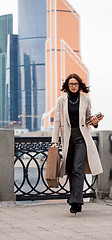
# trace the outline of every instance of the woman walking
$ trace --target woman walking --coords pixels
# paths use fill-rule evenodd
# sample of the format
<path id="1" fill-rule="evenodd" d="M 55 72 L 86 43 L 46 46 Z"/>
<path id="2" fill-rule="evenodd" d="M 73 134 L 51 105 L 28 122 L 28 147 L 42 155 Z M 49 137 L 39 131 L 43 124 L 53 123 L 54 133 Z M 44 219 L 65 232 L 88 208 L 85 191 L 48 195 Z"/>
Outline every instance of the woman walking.
<path id="1" fill-rule="evenodd" d="M 92 173 L 92 175 L 97 175 L 103 172 L 99 156 L 94 142 L 92 138 L 88 127 L 86 123 L 87 119 L 91 117 L 92 124 L 96 128 L 98 125 L 98 120 L 96 116 L 92 117 L 91 116 L 91 105 L 89 97 L 83 94 L 82 92 L 86 93 L 90 92 L 88 88 L 82 80 L 77 74 L 70 74 L 66 79 L 62 86 L 61 91 L 67 93 L 58 98 L 55 113 L 53 129 L 52 140 L 53 147 L 57 147 L 59 139 L 59 132 L 61 132 L 61 141 L 62 145 L 63 159 L 60 172 L 60 178 L 67 174 L 69 179 L 70 187 L 70 197 L 67 201 L 71 207 L 70 208 L 70 213 L 76 213 L 81 211 L 83 203 L 83 194 L 84 177 L 84 173 Z"/>

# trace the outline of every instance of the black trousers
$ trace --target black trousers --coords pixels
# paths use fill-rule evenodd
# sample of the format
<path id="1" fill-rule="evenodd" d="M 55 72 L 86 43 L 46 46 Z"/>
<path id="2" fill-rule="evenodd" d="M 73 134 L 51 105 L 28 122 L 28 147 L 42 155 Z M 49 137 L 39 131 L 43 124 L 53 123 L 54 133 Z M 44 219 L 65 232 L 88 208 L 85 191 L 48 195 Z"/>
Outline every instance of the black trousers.
<path id="1" fill-rule="evenodd" d="M 83 137 L 81 133 L 79 128 L 72 128 L 71 132 L 71 136 L 70 138 L 68 151 L 66 163 L 66 170 L 68 175 L 70 186 L 70 193 L 69 204 L 71 205 L 74 203 L 78 203 L 83 204 L 83 196 L 82 192 L 83 192 L 84 179 L 85 165 L 86 149 L 86 145 Z"/>

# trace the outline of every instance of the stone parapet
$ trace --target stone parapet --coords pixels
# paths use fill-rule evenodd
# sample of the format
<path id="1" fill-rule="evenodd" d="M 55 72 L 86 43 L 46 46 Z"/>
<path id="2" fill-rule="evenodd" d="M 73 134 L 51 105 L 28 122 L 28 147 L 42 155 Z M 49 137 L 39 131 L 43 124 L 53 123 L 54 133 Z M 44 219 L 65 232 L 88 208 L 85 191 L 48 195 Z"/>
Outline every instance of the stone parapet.
<path id="1" fill-rule="evenodd" d="M 110 175 L 112 168 L 112 156 L 110 140 L 110 136 L 112 133 L 112 131 L 108 131 L 104 130 L 106 131 L 100 131 L 98 132 L 99 136 L 99 153 L 101 160 L 103 168 L 103 173 L 98 176 L 98 179 L 96 185 L 98 197 L 100 199 L 104 199 L 105 197 L 109 197 L 110 189 L 112 185 L 112 181 L 110 177 Z"/>
<path id="2" fill-rule="evenodd" d="M 0 129 L 0 201 L 15 201 L 14 188 L 14 132 L 15 131 L 11 130 Z"/>

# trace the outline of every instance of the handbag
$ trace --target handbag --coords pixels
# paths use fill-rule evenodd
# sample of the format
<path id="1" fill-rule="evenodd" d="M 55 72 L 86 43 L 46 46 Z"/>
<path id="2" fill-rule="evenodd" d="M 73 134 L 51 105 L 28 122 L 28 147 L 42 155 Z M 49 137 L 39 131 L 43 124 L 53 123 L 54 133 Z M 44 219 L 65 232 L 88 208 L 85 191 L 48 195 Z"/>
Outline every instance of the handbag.
<path id="1" fill-rule="evenodd" d="M 103 119 L 104 115 L 100 112 L 92 116 L 88 119 L 87 118 L 86 124 L 88 125 L 92 125 L 92 121 L 91 120 L 90 121 L 91 117 L 96 116 L 98 120 L 99 120 Z"/>
<path id="2" fill-rule="evenodd" d="M 51 187 L 58 188 L 59 184 L 59 174 L 60 170 L 61 156 L 60 156 L 58 148 L 56 148 L 50 147 L 48 150 L 47 166 L 46 171 L 46 180 L 49 187 Z"/>

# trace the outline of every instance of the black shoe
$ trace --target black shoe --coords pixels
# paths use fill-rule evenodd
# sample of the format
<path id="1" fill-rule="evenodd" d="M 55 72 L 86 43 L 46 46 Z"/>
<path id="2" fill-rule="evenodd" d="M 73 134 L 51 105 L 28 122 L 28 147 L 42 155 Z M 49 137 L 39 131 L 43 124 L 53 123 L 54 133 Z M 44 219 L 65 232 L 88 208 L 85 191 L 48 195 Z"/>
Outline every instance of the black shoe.
<path id="1" fill-rule="evenodd" d="M 82 208 L 82 204 L 78 203 L 77 210 L 77 212 L 81 212 Z"/>
<path id="2" fill-rule="evenodd" d="M 70 212 L 73 213 L 77 214 L 75 213 L 80 212 L 81 212 L 82 208 L 82 204 L 78 203 L 74 203 L 72 204 L 71 205 Z"/>
<path id="3" fill-rule="evenodd" d="M 73 213 L 75 213 L 75 215 L 78 211 L 77 212 L 78 208 L 78 204 L 76 203 L 72 203 L 74 204 L 71 204 L 70 212 Z"/>
<path id="4" fill-rule="evenodd" d="M 77 212 L 75 208 L 71 206 L 70 211 L 71 213 L 75 213 L 76 215 Z"/>

